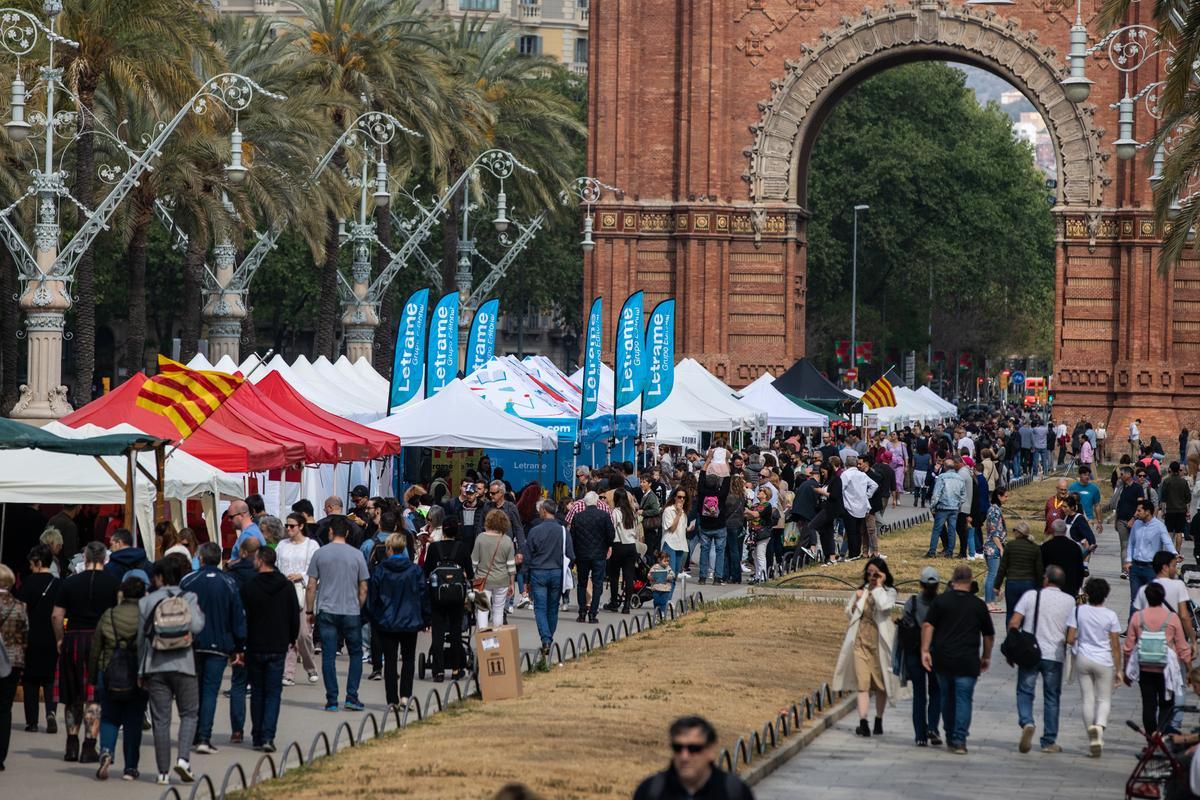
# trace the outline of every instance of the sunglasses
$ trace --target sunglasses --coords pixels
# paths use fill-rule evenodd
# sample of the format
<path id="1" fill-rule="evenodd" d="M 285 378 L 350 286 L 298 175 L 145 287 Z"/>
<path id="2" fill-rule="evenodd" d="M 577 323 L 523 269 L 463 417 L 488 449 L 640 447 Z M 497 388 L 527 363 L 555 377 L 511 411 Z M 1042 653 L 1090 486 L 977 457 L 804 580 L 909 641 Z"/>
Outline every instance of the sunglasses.
<path id="1" fill-rule="evenodd" d="M 293 523 L 287 523 L 286 527 L 289 529 L 297 529 L 301 527 L 299 524 Z"/>
<path id="2" fill-rule="evenodd" d="M 671 748 L 674 753 L 679 754 L 686 750 L 690 754 L 695 755 L 703 751 L 708 745 L 701 743 L 687 743 L 672 741 Z"/>
<path id="3" fill-rule="evenodd" d="M 491 496 L 500 496 L 504 494 L 504 492 L 502 491 L 496 490 L 498 491 L 490 491 L 489 494 Z"/>

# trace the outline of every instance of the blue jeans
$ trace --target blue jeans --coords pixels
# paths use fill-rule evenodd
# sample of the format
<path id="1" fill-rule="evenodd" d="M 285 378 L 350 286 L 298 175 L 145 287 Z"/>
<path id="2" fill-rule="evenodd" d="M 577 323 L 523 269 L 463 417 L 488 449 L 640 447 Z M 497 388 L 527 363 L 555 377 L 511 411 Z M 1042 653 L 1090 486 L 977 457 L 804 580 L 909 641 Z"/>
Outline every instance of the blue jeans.
<path id="1" fill-rule="evenodd" d="M 349 661 L 346 695 L 346 702 L 357 702 L 362 673 L 362 631 L 360 614 L 346 615 L 323 611 L 318 614 L 322 645 L 322 672 L 326 695 L 326 706 L 336 706 L 338 695 L 338 678 L 336 668 L 336 652 L 339 636 L 344 637 Z"/>
<path id="2" fill-rule="evenodd" d="M 985 601 L 989 604 L 993 603 L 996 597 L 995 586 L 995 581 L 1001 557 L 998 553 L 996 556 L 985 556 L 987 567 L 987 575 L 985 585 Z"/>
<path id="3" fill-rule="evenodd" d="M 699 577 L 701 581 L 708 578 L 721 579 L 725 560 L 725 551 L 727 532 L 725 528 L 711 530 L 702 530 L 699 535 L 700 543 L 700 558 Z"/>
<path id="4" fill-rule="evenodd" d="M 973 526 L 967 528 L 967 546 L 968 556 L 973 556 L 977 555 L 980 549 L 979 544 L 980 536 L 980 532 L 978 528 Z"/>
<path id="5" fill-rule="evenodd" d="M 940 687 L 936 674 L 926 671 L 921 663 L 919 649 L 905 654 L 907 676 L 913 689 L 912 706 L 912 716 L 915 738 L 919 741 L 927 740 L 931 734 L 937 734 L 942 704 Z"/>
<path id="6" fill-rule="evenodd" d="M 672 595 L 672 591 L 653 591 L 653 606 L 655 610 L 665 617 L 668 612 L 667 610 L 671 600 Z"/>
<path id="7" fill-rule="evenodd" d="M 726 531 L 724 571 L 724 581 L 740 583 L 742 574 L 741 569 L 741 561 L 742 545 L 745 533 L 745 526 L 743 522 L 727 525 Z"/>
<path id="8" fill-rule="evenodd" d="M 211 743 L 212 733 L 217 703 L 225 670 L 229 660 L 227 655 L 215 653 L 197 652 L 195 657 L 200 703 L 198 719 L 197 742 Z M 244 699 L 244 688 L 241 695 Z"/>
<path id="9" fill-rule="evenodd" d="M 937 676 L 942 702 L 943 723 L 948 743 L 965 745 L 968 738 L 972 715 L 973 694 L 978 677 L 966 676 L 938 672 Z"/>
<path id="10" fill-rule="evenodd" d="M 244 731 L 246 715 L 247 675 L 245 666 L 234 665 L 231 669 L 230 708 L 231 731 L 239 734 Z"/>
<path id="11" fill-rule="evenodd" d="M 1041 466 L 1042 475 L 1048 475 L 1051 468 L 1051 459 L 1049 450 L 1044 448 L 1038 448 L 1035 453 L 1036 460 Z"/>
<path id="12" fill-rule="evenodd" d="M 1129 616 L 1131 617 L 1134 611 L 1133 602 L 1136 598 L 1141 587 L 1145 586 L 1153 582 L 1156 576 L 1152 567 L 1147 565 L 1145 566 L 1134 563 L 1130 567 L 1128 576 L 1130 596 L 1131 600 L 1129 608 Z"/>
<path id="13" fill-rule="evenodd" d="M 942 552 L 949 554 L 953 552 L 956 534 L 955 529 L 958 511 L 956 507 L 949 509 L 935 509 L 934 514 L 934 519 L 929 548 L 929 552 L 938 553 L 942 529 L 946 530 L 947 536 L 947 549 Z"/>
<path id="14" fill-rule="evenodd" d="M 677 575 L 681 572 L 686 560 L 687 551 L 677 551 L 664 543 L 663 550 L 668 555 L 671 569 L 673 573 Z"/>
<path id="15" fill-rule="evenodd" d="M 530 573 L 530 592 L 540 639 L 543 647 L 550 647 L 557 625 L 562 593 L 562 569 L 532 569 Z"/>
<path id="16" fill-rule="evenodd" d="M 271 654 L 246 654 L 246 666 L 251 692 L 252 741 L 255 746 L 274 741 L 281 703 L 282 687 L 285 653 Z"/>
<path id="17" fill-rule="evenodd" d="M 1004 586 L 1006 606 L 1006 611 L 1005 628 L 1011 619 L 1017 604 L 1022 596 L 1027 592 L 1035 588 L 1034 580 L 1007 580 Z"/>
<path id="18" fill-rule="evenodd" d="M 119 700 L 112 697 L 104 690 L 102 673 L 97 676 L 96 693 L 101 705 L 100 734 L 100 752 L 115 753 L 118 732 L 123 729 L 124 733 L 122 744 L 124 772 L 136 771 L 138 767 L 142 734 L 142 722 L 148 699 L 146 693 L 140 689 L 136 690 L 130 698 Z"/>
<path id="19" fill-rule="evenodd" d="M 1037 679 L 1040 674 L 1043 679 L 1043 734 L 1040 740 L 1043 747 L 1053 744 L 1056 740 L 1058 729 L 1060 696 L 1063 671 L 1063 663 L 1043 658 L 1038 666 L 1028 669 L 1019 667 L 1016 694 L 1019 724 L 1023 727 L 1034 723 L 1034 701 Z"/>
<path id="20" fill-rule="evenodd" d="M 1021 453 L 1018 451 L 1014 456 L 1010 463 L 1010 471 L 1011 469 L 1013 479 L 1019 479 L 1022 475 L 1022 465 L 1023 459 Z"/>

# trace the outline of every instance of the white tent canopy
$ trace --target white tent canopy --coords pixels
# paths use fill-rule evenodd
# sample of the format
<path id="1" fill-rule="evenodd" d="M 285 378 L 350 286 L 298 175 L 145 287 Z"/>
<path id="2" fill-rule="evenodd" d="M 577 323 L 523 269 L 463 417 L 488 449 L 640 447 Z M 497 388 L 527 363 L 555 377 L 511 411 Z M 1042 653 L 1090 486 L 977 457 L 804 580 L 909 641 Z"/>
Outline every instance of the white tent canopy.
<path id="1" fill-rule="evenodd" d="M 894 390 L 898 398 L 903 398 L 905 402 L 915 409 L 925 409 L 925 422 L 935 422 L 947 416 L 946 412 L 929 400 L 917 392 L 904 386 L 898 386 Z"/>
<path id="2" fill-rule="evenodd" d="M 227 354 L 221 357 L 212 367 L 214 370 L 231 374 L 239 370 L 238 364 Z"/>
<path id="3" fill-rule="evenodd" d="M 125 504 L 125 492 L 95 457 L 53 452 L 35 449 L 0 450 L 0 503 Z M 185 452 L 175 450 L 166 461 L 164 479 L 164 498 L 180 502 L 203 495 L 211 501 L 222 495 L 233 498 L 244 496 L 243 482 L 235 476 L 217 470 Z M 154 524 L 153 504 L 155 493 L 153 483 L 140 471 L 135 473 L 135 512 L 144 541 L 152 547 Z M 107 429 L 94 425 L 72 428 L 57 422 L 50 422 L 43 430 L 67 438 L 84 438 L 109 434 L 143 434 L 131 425 L 123 424 Z M 126 473 L 126 457 L 101 457 L 111 470 L 123 480 Z M 138 463 L 151 474 L 156 472 L 155 454 L 150 450 L 138 453 Z M 210 502 L 206 509 L 215 522 L 215 506 Z"/>
<path id="4" fill-rule="evenodd" d="M 323 379 L 334 387 L 341 387 L 344 392 L 351 393 L 361 403 L 378 410 L 382 416 L 385 409 L 387 390 L 368 385 L 355 371 L 347 373 L 337 369 L 335 365 L 322 355 L 311 363 L 311 368 Z"/>
<path id="5" fill-rule="evenodd" d="M 957 407 L 942 398 L 927 386 L 922 386 L 915 389 L 916 393 L 939 408 L 946 414 L 957 415 L 958 411 Z"/>
<path id="6" fill-rule="evenodd" d="M 214 367 L 203 354 L 198 353 L 193 356 L 193 358 L 185 364 L 189 368 L 197 370 L 213 370 Z"/>
<path id="7" fill-rule="evenodd" d="M 700 433 L 684 423 L 670 418 L 662 418 L 657 420 L 657 426 L 654 433 L 646 438 L 661 445 L 667 445 L 688 448 L 700 448 Z"/>
<path id="8" fill-rule="evenodd" d="M 612 368 L 602 362 L 600 366 L 599 408 L 608 410 L 612 414 L 612 405 L 614 398 L 615 376 Z M 583 387 L 584 369 L 580 368 L 567 378 L 575 387 Z M 626 414 L 638 414 L 640 398 L 618 409 L 618 413 Z"/>
<path id="9" fill-rule="evenodd" d="M 673 395 L 683 387 L 708 406 L 718 410 L 734 420 L 734 425 L 716 430 L 730 430 L 746 428 L 755 429 L 764 429 L 767 424 L 767 414 L 762 410 L 737 399 L 733 390 L 714 376 L 695 360 L 686 357 L 676 365 Z M 655 417 L 671 416 L 660 412 Z M 663 406 L 671 403 L 669 397 Z M 686 421 L 687 417 L 678 417 Z"/>
<path id="10" fill-rule="evenodd" d="M 385 413 L 384 405 L 386 401 L 381 396 L 376 403 L 360 395 L 357 384 L 350 384 L 348 380 L 337 375 L 334 380 L 330 380 L 320 373 L 304 355 L 299 355 L 292 364 L 292 373 L 310 387 L 317 389 L 327 396 L 336 400 L 339 406 L 346 411 L 360 414 L 364 413 L 373 414 L 375 419 Z"/>
<path id="11" fill-rule="evenodd" d="M 700 397 L 688 385 L 677 382 L 668 398 L 659 406 L 645 413 L 646 417 L 655 421 L 661 431 L 681 427 L 696 431 L 709 432 L 732 431 L 742 428 L 745 421 L 745 409 L 741 405 L 732 411 L 727 407 L 714 406 L 705 398 Z"/>
<path id="12" fill-rule="evenodd" d="M 461 379 L 455 379 L 431 398 L 403 407 L 391 415 L 369 425 L 373 428 L 397 435 L 406 446 L 478 448 L 499 450 L 536 451 L 554 450 L 558 445 L 557 435 L 549 430 L 501 410 L 474 392 Z"/>
<path id="13" fill-rule="evenodd" d="M 378 373 L 366 359 L 360 358 L 352 364 L 346 356 L 341 355 L 333 365 L 343 374 L 352 374 L 358 378 L 360 383 L 366 386 L 387 393 L 390 389 L 390 383 L 388 379 Z"/>
<path id="14" fill-rule="evenodd" d="M 760 377 L 741 391 L 742 401 L 767 413 L 768 424 L 773 426 L 828 427 L 828 417 L 804 408 L 791 401 L 773 386 L 774 377 L 768 372 L 764 372 Z"/>

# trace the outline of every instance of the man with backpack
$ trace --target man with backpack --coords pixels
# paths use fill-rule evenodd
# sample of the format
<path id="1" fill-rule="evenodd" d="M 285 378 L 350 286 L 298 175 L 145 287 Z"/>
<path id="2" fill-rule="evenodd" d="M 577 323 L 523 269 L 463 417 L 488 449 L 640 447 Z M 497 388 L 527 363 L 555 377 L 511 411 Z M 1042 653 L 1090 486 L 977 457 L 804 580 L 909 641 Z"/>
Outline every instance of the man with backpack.
<path id="1" fill-rule="evenodd" d="M 185 782 L 195 781 L 190 764 L 190 750 L 197 732 L 199 709 L 199 691 L 196 679 L 194 639 L 204 628 L 205 618 L 194 593 L 182 591 L 179 584 L 190 567 L 189 559 L 179 554 L 172 554 L 159 561 L 155 568 L 156 582 L 162 587 L 140 599 L 138 641 L 142 681 L 148 696 L 159 785 L 170 785 L 172 702 L 180 713 L 178 752 L 173 771 Z"/>
<path id="2" fill-rule="evenodd" d="M 245 659 L 251 694 L 252 741 L 254 749 L 269 753 L 275 751 L 274 741 L 281 702 L 284 662 L 288 648 L 300 634 L 299 605 L 293 584 L 276 569 L 276 552 L 268 548 L 260 548 L 255 558 L 256 576 L 241 587 L 241 601 L 246 611 Z"/>
<path id="3" fill-rule="evenodd" d="M 727 533 L 726 526 L 727 513 L 726 502 L 729 492 L 730 480 L 728 476 L 722 478 L 707 471 L 711 461 L 707 461 L 699 476 L 698 489 L 699 515 L 697 522 L 700 540 L 699 584 L 704 585 L 711 576 L 715 586 L 723 583 L 721 576 L 724 570 Z"/>
<path id="4" fill-rule="evenodd" d="M 1018 752 L 1029 753 L 1036 728 L 1034 720 L 1034 701 L 1038 676 L 1043 680 L 1043 710 L 1044 728 L 1040 743 L 1042 753 L 1059 753 L 1063 750 L 1057 743 L 1060 699 L 1066 643 L 1066 630 L 1072 619 L 1076 606 L 1075 597 L 1063 591 L 1067 584 L 1066 574 L 1060 566 L 1051 565 L 1045 569 L 1043 589 L 1027 591 L 1017 603 L 1008 626 L 1008 631 L 1022 630 L 1035 636 L 1040 656 L 1038 663 L 1030 666 L 1018 665 L 1017 706 L 1021 735 Z"/>
<path id="5" fill-rule="evenodd" d="M 431 640 L 433 681 L 443 682 L 447 651 L 446 642 L 449 638 L 449 665 L 452 670 L 452 678 L 457 680 L 464 676 L 465 660 L 462 638 L 462 626 L 466 597 L 474 576 L 471 560 L 471 548 L 459 540 L 460 526 L 456 517 L 448 516 L 443 523 L 442 539 L 429 545 L 423 567 L 429 589 L 431 605 Z"/>
<path id="6" fill-rule="evenodd" d="M 536 621 L 541 642 L 540 652 L 543 660 L 548 658 L 557 624 L 562 595 L 564 561 L 573 562 L 575 558 L 572 542 L 564 527 L 556 518 L 558 507 L 553 499 L 543 499 L 538 504 L 540 521 L 531 527 L 526 536 L 525 564 L 529 570 L 532 597 Z"/>
<path id="7" fill-rule="evenodd" d="M 201 567 L 180 580 L 180 588 L 195 595 L 205 620 L 203 631 L 196 638 L 194 645 L 199 692 L 199 715 L 195 751 L 201 754 L 217 753 L 217 749 L 211 743 L 216 707 L 226 667 L 231 663 L 240 665 L 246 636 L 246 617 L 235 578 L 220 569 L 221 549 L 215 542 L 205 542 L 197 551 Z M 254 563 L 251 556 L 247 561 Z"/>
<path id="8" fill-rule="evenodd" d="M 387 558 L 385 543 L 391 534 L 398 531 L 399 519 L 395 512 L 377 512 L 375 516 L 375 533 L 363 542 L 359 549 L 367 563 L 368 574 L 372 573 L 377 565 Z M 378 681 L 383 679 L 383 665 L 382 644 L 374 627 L 367 624 L 368 633 L 364 634 L 364 640 L 369 642 L 371 671 L 367 676 L 367 680 Z"/>

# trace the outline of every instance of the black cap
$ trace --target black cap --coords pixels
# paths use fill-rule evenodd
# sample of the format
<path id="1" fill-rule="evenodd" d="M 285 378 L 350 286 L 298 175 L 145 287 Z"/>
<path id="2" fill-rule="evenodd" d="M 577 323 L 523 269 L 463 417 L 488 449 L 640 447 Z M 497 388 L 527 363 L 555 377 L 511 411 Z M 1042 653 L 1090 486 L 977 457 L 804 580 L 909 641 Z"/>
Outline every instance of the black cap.
<path id="1" fill-rule="evenodd" d="M 359 484 L 353 488 L 350 494 L 351 497 L 365 497 L 369 496 L 369 489 L 364 485 Z"/>

